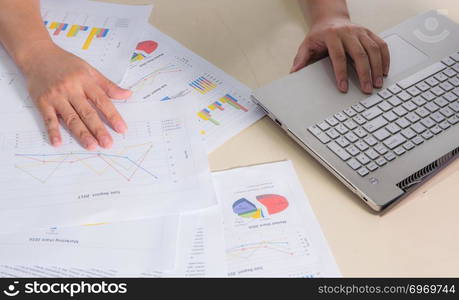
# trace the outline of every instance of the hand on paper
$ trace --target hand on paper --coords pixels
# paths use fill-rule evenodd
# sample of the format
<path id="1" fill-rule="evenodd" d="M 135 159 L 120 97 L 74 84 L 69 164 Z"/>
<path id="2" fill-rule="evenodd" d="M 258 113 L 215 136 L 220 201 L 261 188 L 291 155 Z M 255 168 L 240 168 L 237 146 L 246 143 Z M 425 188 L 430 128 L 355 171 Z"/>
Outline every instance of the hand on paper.
<path id="1" fill-rule="evenodd" d="M 28 58 L 30 62 L 25 64 L 24 73 L 27 79 L 29 92 L 40 112 L 46 125 L 50 141 L 53 146 L 58 146 L 62 143 L 59 118 L 63 119 L 63 123 L 85 149 L 94 150 L 99 146 L 106 148 L 112 147 L 113 140 L 102 119 L 104 118 L 117 133 L 124 133 L 127 129 L 127 125 L 112 103 L 110 99 L 125 99 L 131 96 L 131 91 L 122 89 L 109 80 L 83 60 L 65 51 L 51 43 L 41 44 L 38 51 L 31 51 L 32 55 Z"/>

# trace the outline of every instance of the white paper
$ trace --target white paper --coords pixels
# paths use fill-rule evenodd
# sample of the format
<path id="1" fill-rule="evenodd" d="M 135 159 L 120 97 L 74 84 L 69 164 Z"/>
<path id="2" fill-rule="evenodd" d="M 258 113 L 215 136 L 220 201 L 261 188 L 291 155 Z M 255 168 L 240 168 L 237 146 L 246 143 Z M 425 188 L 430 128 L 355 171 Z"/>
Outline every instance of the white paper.
<path id="1" fill-rule="evenodd" d="M 223 228 L 220 206 L 215 207 L 201 211 L 182 215 L 178 232 L 178 238 L 176 246 L 177 251 L 171 251 L 175 255 L 176 253 L 175 268 L 169 270 L 165 267 L 151 267 L 146 270 L 147 264 L 142 268 L 126 270 L 125 266 L 116 262 L 106 268 L 101 268 L 100 264 L 88 265 L 88 263 L 73 267 L 68 267 L 68 263 L 59 264 L 50 264 L 49 261 L 40 260 L 41 264 L 36 260 L 32 259 L 28 264 L 15 264 L 6 257 L 0 260 L 0 277 L 98 277 L 146 277 L 150 278 L 167 277 L 226 277 L 226 269 Z M 143 239 L 148 240 L 151 235 L 145 233 L 152 228 L 142 230 L 137 236 L 143 235 Z M 153 226 L 146 221 L 140 226 Z M 171 257 L 166 254 L 165 259 Z M 167 248 L 163 247 L 163 253 Z"/>
<path id="2" fill-rule="evenodd" d="M 135 221 L 67 227 L 54 227 L 43 230 L 36 230 L 5 235 L 0 235 L 0 276 L 13 277 L 35 276 L 47 277 L 46 271 L 38 274 L 39 270 L 45 270 L 49 268 L 43 266 L 57 266 L 61 269 L 79 268 L 89 270 L 105 270 L 103 277 L 115 272 L 124 274 L 145 272 L 154 268 L 169 270 L 175 269 L 177 240 L 180 216 L 176 215 Z M 27 270 L 36 269 L 34 273 L 23 273 Z"/>
<path id="3" fill-rule="evenodd" d="M 15 116 L 5 116 L 4 120 L 6 124 L 14 124 L 15 129 L 0 131 L 0 184 L 2 191 L 0 198 L 0 233 L 6 233 L 26 228 L 77 225 L 89 223 L 110 222 L 162 215 L 166 213 L 176 213 L 209 207 L 216 202 L 206 155 L 203 142 L 196 133 L 195 120 L 190 119 L 190 113 L 187 107 L 177 103 L 170 103 L 148 110 L 131 110 L 126 106 L 121 112 L 130 127 L 127 134 L 122 136 L 112 132 L 115 140 L 113 149 L 90 152 L 84 150 L 66 133 L 63 137 L 63 145 L 58 148 L 50 147 L 45 131 L 36 128 L 43 124 L 36 125 L 31 118 L 35 115 L 24 115 L 22 119 L 13 119 Z"/>
<path id="4" fill-rule="evenodd" d="M 227 273 L 225 255 L 223 227 L 221 208 L 218 206 L 199 212 L 183 214 L 181 218 L 181 225 L 179 237 L 177 257 L 177 268 L 173 271 L 169 272 L 159 271 L 160 270 L 141 274 L 140 277 L 188 277 L 192 278 L 215 277 L 225 277 Z"/>
<path id="5" fill-rule="evenodd" d="M 20 113 L 27 112 L 33 105 L 26 87 L 26 83 L 24 78 L 20 71 L 6 52 L 0 44 L 0 89 L 2 93 L 2 104 L 0 107 L 0 117 L 3 117 L 3 114 Z"/>
<path id="6" fill-rule="evenodd" d="M 199 133 L 206 140 L 208 153 L 212 151 L 237 134 L 261 118 L 264 114 L 260 108 L 250 100 L 251 93 L 250 89 L 205 60 L 153 27 L 149 27 L 143 36 L 134 53 L 131 60 L 131 65 L 122 83 L 124 87 L 129 88 L 135 92 L 135 101 L 129 100 L 121 103 L 117 106 L 128 105 L 142 107 L 154 106 L 170 102 L 193 103 L 195 110 L 193 114 L 199 122 Z"/>
<path id="7" fill-rule="evenodd" d="M 54 42 L 66 50 L 82 58 L 113 81 L 120 83 L 128 66 L 131 53 L 141 36 L 152 10 L 152 5 L 125 5 L 83 0 L 41 0 L 42 18 Z"/>
<path id="8" fill-rule="evenodd" d="M 276 163 L 236 169 L 214 173 L 214 180 L 218 197 L 222 205 L 225 231 L 226 253 L 228 268 L 228 276 L 233 277 L 336 277 L 341 276 L 317 221 L 290 162 L 280 162 Z"/>

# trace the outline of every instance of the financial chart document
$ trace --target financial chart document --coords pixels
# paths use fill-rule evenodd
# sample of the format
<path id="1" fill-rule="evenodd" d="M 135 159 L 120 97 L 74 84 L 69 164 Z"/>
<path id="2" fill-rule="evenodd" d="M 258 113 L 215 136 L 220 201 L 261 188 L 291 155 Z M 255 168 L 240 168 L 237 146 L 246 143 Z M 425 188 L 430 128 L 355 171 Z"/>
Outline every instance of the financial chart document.
<path id="1" fill-rule="evenodd" d="M 223 225 L 220 205 L 216 205 L 211 208 L 195 212 L 182 214 L 178 240 L 176 268 L 171 271 L 161 271 L 159 270 L 143 273 L 138 276 L 142 277 L 183 277 L 192 278 L 215 277 L 225 277 L 227 273 L 227 267 L 225 255 Z"/>
<path id="2" fill-rule="evenodd" d="M 135 95 L 135 101 L 130 100 L 117 102 L 119 106 L 126 105 L 133 105 L 144 107 L 159 105 L 170 102 L 192 103 L 194 107 L 193 115 L 199 123 L 198 133 L 206 142 L 208 152 L 212 151 L 232 137 L 261 118 L 264 114 L 258 106 L 250 100 L 251 90 L 247 87 L 216 67 L 155 28 L 150 26 L 132 54 L 130 66 L 122 83 L 123 87 L 131 89 Z"/>
<path id="3" fill-rule="evenodd" d="M 133 263 L 121 257 L 115 248 L 116 258 L 121 260 L 103 258 L 99 261 L 97 256 L 82 263 L 79 259 L 72 263 L 67 260 L 50 260 L 50 255 L 41 252 L 48 248 L 54 251 L 60 249 L 55 247 L 39 248 L 43 257 L 37 260 L 29 258 L 16 259 L 17 255 L 8 252 L 0 261 L 0 277 L 80 277 L 145 277 L 149 278 L 168 277 L 226 277 L 226 267 L 223 230 L 220 206 L 215 206 L 211 208 L 181 215 L 177 238 L 174 234 L 176 227 L 175 216 L 163 217 L 141 221 L 125 222 L 113 225 L 123 233 L 122 243 L 132 239 L 129 249 L 125 249 L 121 254 L 141 253 L 138 258 L 134 258 Z M 149 256 L 139 247 L 146 243 L 158 251 L 150 251 Z M 58 228 L 52 228 L 42 232 L 42 235 L 54 233 Z M 89 252 L 83 249 L 83 253 L 76 253 L 79 258 L 97 251 Z M 176 266 L 170 269 L 170 260 L 173 255 Z M 124 236 L 130 234 L 141 239 L 140 243 L 133 238 Z M 172 237 L 176 238 L 175 248 L 171 250 L 169 246 L 173 244 Z M 16 246 L 22 251 L 26 243 L 21 243 Z M 108 228 L 102 229 L 98 236 L 107 232 Z M 33 236 L 32 233 L 22 234 L 23 237 Z M 157 259 L 163 259 L 162 266 L 157 263 Z M 106 253 L 113 250 L 103 248 L 102 252 Z"/>
<path id="4" fill-rule="evenodd" d="M 0 205 L 0 233 L 31 227 L 46 227 L 117 221 L 143 217 L 150 217 L 168 213 L 174 213 L 207 207 L 215 203 L 215 195 L 203 142 L 196 132 L 195 121 L 189 117 L 191 113 L 187 107 L 178 103 L 169 103 L 150 110 L 141 110 L 124 108 L 121 112 L 129 126 L 127 134 L 119 135 L 114 132 L 114 147 L 108 150 L 100 149 L 93 152 L 86 151 L 69 135 L 63 130 L 63 145 L 58 148 L 50 147 L 45 131 L 25 116 L 21 119 L 11 120 L 5 123 L 15 124 L 15 128 L 0 132 L 0 185 L 2 189 Z"/>
<path id="5" fill-rule="evenodd" d="M 339 277 L 339 271 L 321 230 L 290 162 L 281 162 L 276 163 L 236 169 L 214 173 L 214 180 L 218 197 L 221 202 L 223 213 L 226 248 L 226 258 L 229 277 Z"/>
<path id="6" fill-rule="evenodd" d="M 87 277 L 96 274 L 102 277 L 108 276 L 113 277 L 117 274 L 138 274 L 154 269 L 171 270 L 175 269 L 177 244 L 180 217 L 176 215 L 107 224 L 96 224 L 66 227 L 54 227 L 10 234 L 0 234 L 0 277 L 75 277 L 80 276 Z M 86 270 L 86 275 L 81 274 L 79 270 Z"/>
<path id="7" fill-rule="evenodd" d="M 129 63 L 129 58 L 133 49 L 139 40 L 151 13 L 152 5 L 140 5 L 134 6 L 104 3 L 94 1 L 82 0 L 63 1 L 59 0 L 41 0 L 41 6 L 43 22 L 54 42 L 64 49 L 82 58 L 113 81 L 118 82 L 122 79 Z"/>

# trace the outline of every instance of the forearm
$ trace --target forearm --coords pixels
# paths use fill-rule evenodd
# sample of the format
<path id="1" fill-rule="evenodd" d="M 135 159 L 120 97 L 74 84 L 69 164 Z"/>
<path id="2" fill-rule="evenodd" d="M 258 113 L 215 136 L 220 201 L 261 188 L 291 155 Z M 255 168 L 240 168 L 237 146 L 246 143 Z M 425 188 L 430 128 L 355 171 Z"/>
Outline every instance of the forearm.
<path id="1" fill-rule="evenodd" d="M 24 70 L 28 62 L 31 57 L 32 49 L 51 47 L 53 43 L 44 25 L 41 17 L 39 0 L 0 0 L 0 42 L 11 56 L 20 68 Z"/>
<path id="2" fill-rule="evenodd" d="M 303 10 L 305 16 L 309 24 L 312 25 L 321 22 L 338 18 L 350 19 L 349 13 L 346 2 L 346 0 L 299 0 Z"/>

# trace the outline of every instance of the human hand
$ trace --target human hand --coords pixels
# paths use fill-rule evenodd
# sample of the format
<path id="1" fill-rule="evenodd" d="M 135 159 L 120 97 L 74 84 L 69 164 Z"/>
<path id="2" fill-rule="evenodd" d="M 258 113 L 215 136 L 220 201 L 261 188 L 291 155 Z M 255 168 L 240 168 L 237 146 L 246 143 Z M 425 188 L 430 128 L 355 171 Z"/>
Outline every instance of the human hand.
<path id="1" fill-rule="evenodd" d="M 113 140 L 102 119 L 101 114 L 116 132 L 123 133 L 127 130 L 127 125 L 113 104 L 110 99 L 126 99 L 131 96 L 131 92 L 121 88 L 106 78 L 99 72 L 84 61 L 76 56 L 67 52 L 53 44 L 46 44 L 31 52 L 33 56 L 24 59 L 22 68 L 27 80 L 29 92 L 41 114 L 47 129 L 50 143 L 56 147 L 62 144 L 62 138 L 60 133 L 58 117 L 62 119 L 65 125 L 82 146 L 89 150 L 95 150 L 98 145 L 104 148 L 112 147 Z"/>
<path id="2" fill-rule="evenodd" d="M 313 24 L 310 31 L 301 45 L 295 58 L 291 72 L 295 72 L 316 61 L 329 55 L 332 63 L 338 88 L 341 92 L 347 92 L 349 87 L 347 64 L 347 55 L 351 58 L 355 66 L 360 83 L 360 88 L 364 93 L 371 94 L 374 88 L 381 88 L 383 85 L 383 77 L 388 75 L 390 64 L 390 56 L 388 46 L 383 40 L 366 28 L 351 23 L 349 19 L 344 17 L 338 17 L 325 20 L 321 20 Z"/>

